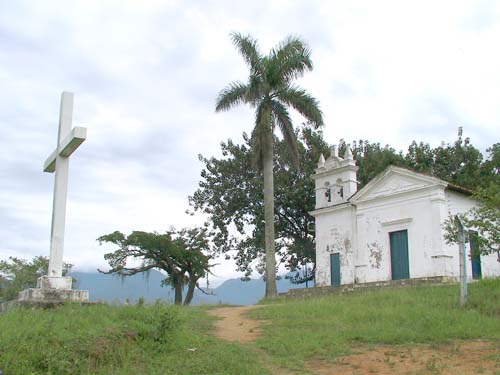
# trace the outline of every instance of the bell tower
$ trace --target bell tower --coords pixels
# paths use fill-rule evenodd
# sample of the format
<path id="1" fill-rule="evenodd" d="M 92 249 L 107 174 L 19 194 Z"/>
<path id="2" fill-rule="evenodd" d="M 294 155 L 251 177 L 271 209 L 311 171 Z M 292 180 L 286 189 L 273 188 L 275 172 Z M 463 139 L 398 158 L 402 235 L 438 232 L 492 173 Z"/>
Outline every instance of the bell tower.
<path id="1" fill-rule="evenodd" d="M 315 208 L 318 209 L 336 205 L 347 201 L 357 190 L 357 172 L 358 168 L 354 159 L 349 145 L 348 144 L 343 158 L 338 155 L 338 148 L 334 144 L 331 148 L 330 157 L 326 160 L 321 154 L 315 174 L 312 178 L 315 180 L 316 200 L 316 204 Z"/>

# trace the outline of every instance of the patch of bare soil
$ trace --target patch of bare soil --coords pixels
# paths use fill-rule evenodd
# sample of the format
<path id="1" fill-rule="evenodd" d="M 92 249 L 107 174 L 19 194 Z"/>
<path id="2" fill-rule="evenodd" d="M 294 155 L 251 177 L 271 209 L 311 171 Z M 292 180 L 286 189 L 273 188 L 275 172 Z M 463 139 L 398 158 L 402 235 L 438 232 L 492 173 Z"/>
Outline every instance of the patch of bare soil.
<path id="1" fill-rule="evenodd" d="M 373 348 L 364 347 L 355 350 L 354 354 L 338 358 L 334 364 L 323 361 L 309 361 L 306 366 L 311 374 L 324 375 L 354 375 L 393 374 L 416 375 L 466 375 L 487 374 L 500 375 L 500 343 L 487 341 L 461 341 L 451 344 L 403 346 L 377 346 Z"/>
<path id="2" fill-rule="evenodd" d="M 245 343 L 253 341 L 259 337 L 261 333 L 259 326 L 263 322 L 247 318 L 247 312 L 262 306 L 252 306 L 230 307 L 217 308 L 209 311 L 209 315 L 215 316 L 223 319 L 217 320 L 214 325 L 214 335 L 219 338 L 224 340 L 242 343 Z"/>
<path id="3" fill-rule="evenodd" d="M 257 321 L 248 317 L 248 312 L 254 309 L 264 307 L 263 305 L 258 305 L 254 306 L 227 307 L 208 310 L 208 314 L 222 319 L 215 321 L 213 334 L 218 338 L 229 341 L 243 343 L 248 343 L 257 339 L 261 333 L 260 326 L 264 321 Z M 270 372 L 275 375 L 292 375 L 296 374 L 273 364 L 270 360 L 267 353 L 254 347 L 252 349 L 257 355 L 259 359 Z"/>

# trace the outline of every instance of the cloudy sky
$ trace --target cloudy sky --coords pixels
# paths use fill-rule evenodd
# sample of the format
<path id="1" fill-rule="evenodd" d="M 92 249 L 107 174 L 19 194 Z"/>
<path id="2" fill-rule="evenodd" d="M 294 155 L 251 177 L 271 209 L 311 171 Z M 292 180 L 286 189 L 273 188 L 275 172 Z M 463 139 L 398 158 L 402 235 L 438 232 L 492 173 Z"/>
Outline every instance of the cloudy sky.
<path id="1" fill-rule="evenodd" d="M 324 131 L 329 143 L 362 138 L 403 149 L 414 139 L 436 146 L 442 141 L 453 142 L 458 125 L 482 151 L 500 139 L 500 3 L 496 1 L 244 1 L 18 1 L 0 0 L 0 260 L 12 255 L 28 258 L 49 252 L 53 175 L 42 171 L 43 163 L 56 146 L 60 94 L 63 90 L 75 92 L 73 125 L 88 127 L 88 140 L 71 156 L 67 214 L 65 260 L 76 265 L 76 270 L 91 271 L 106 265 L 97 237 L 115 230 L 162 231 L 172 225 L 179 228 L 203 223 L 203 217 L 186 215 L 187 197 L 195 191 L 202 166 L 196 155 L 220 155 L 219 143 L 229 137 L 238 142 L 252 128 L 253 110 L 244 107 L 217 115 L 213 108 L 217 92 L 232 80 L 246 80 L 246 66 L 228 39 L 232 30 L 253 35 L 264 53 L 288 35 L 299 35 L 310 44 L 315 69 L 298 82 L 320 101 L 326 124 Z M 235 275 L 233 265 L 225 264 L 216 269 L 219 280 Z"/>

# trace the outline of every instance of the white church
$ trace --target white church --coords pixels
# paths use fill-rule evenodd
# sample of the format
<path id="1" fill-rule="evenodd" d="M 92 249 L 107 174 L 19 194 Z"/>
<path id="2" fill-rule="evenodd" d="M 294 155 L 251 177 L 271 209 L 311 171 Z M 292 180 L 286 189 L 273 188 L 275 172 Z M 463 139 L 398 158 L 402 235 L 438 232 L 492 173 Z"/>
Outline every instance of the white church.
<path id="1" fill-rule="evenodd" d="M 332 147 L 331 156 L 326 160 L 321 156 L 315 175 L 316 203 L 315 210 L 311 213 L 316 219 L 316 286 L 327 286 L 395 280 L 438 277 L 459 278 L 459 257 L 457 245 L 447 245 L 443 237 L 443 223 L 451 215 L 468 211 L 475 203 L 469 191 L 439 179 L 398 167 L 390 166 L 358 191 L 357 186 L 357 166 L 348 146 L 343 159 L 339 156 L 336 148 Z M 471 245 L 467 244 L 467 273 L 470 278 L 500 276 L 500 264 L 497 260 L 496 254 L 470 257 Z"/>

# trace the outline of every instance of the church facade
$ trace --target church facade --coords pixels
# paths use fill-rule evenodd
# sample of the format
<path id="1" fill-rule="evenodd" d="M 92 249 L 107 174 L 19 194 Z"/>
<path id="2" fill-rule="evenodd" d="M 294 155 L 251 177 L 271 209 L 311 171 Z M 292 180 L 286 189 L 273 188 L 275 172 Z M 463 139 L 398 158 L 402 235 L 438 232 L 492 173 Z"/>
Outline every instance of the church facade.
<path id="1" fill-rule="evenodd" d="M 468 190 L 450 184 L 442 180 L 402 168 L 390 166 L 361 189 L 357 190 L 357 167 L 349 147 L 343 158 L 338 155 L 334 146 L 328 161 L 321 157 L 315 174 L 316 206 L 311 214 L 315 217 L 316 245 L 316 286 L 339 285 L 416 278 L 440 277 L 459 278 L 459 258 L 457 245 L 449 245 L 445 242 L 443 224 L 450 215 L 466 212 L 476 204 Z M 466 245 L 468 278 L 500 276 L 500 265 L 495 254 L 470 257 L 475 244 L 474 240 Z"/>

